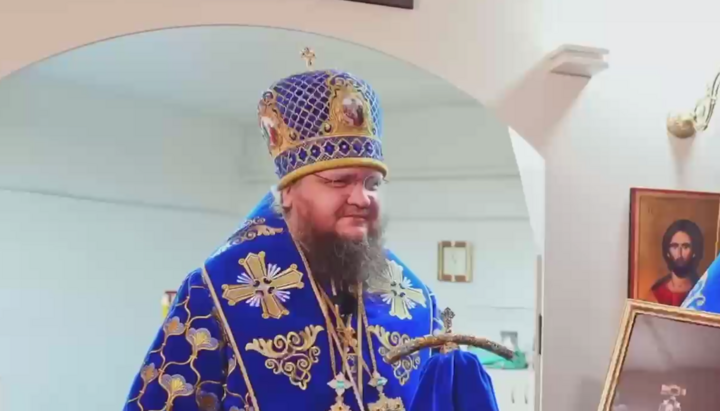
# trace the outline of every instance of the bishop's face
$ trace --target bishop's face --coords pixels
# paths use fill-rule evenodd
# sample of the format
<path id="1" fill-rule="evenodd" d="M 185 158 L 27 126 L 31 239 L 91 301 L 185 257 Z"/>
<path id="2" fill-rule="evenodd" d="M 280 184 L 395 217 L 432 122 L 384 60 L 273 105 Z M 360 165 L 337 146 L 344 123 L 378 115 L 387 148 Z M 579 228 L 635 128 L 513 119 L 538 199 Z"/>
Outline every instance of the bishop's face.
<path id="1" fill-rule="evenodd" d="M 300 218 L 304 224 L 309 224 L 315 232 L 333 234 L 343 239 L 354 241 L 363 241 L 371 234 L 379 231 L 380 202 L 379 193 L 380 187 L 383 182 L 383 175 L 377 170 L 361 167 L 354 167 L 324 171 L 304 177 L 284 192 L 283 201 L 285 206 L 289 205 L 294 218 Z"/>

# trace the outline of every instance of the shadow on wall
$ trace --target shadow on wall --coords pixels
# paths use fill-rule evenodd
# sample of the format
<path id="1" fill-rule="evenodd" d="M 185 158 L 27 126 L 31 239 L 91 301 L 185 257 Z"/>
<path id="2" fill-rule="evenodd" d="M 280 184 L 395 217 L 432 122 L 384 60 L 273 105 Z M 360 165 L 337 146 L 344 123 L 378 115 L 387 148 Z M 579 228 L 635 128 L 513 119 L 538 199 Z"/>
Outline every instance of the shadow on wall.
<path id="1" fill-rule="evenodd" d="M 519 81 L 509 88 L 495 101 L 489 104 L 503 123 L 512 124 L 513 128 L 521 135 L 540 153 L 544 153 L 543 148 L 549 143 L 547 140 L 552 134 L 553 129 L 566 114 L 570 107 L 590 80 L 590 78 L 557 74 L 550 72 L 550 57 L 545 57 L 530 70 Z"/>
<path id="2" fill-rule="evenodd" d="M 696 137 L 692 137 L 683 139 L 678 138 L 668 133 L 669 145 L 673 157 L 675 169 L 675 174 L 677 177 L 679 186 L 688 186 L 691 182 L 686 180 L 688 164 L 692 156 L 693 147 Z"/>

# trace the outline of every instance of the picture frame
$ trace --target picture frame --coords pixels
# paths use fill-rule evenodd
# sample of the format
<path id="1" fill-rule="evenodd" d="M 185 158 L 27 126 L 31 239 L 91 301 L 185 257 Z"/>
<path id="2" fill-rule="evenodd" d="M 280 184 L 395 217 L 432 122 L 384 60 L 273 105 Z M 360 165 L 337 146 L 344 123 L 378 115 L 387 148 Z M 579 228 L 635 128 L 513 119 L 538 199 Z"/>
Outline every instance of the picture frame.
<path id="1" fill-rule="evenodd" d="M 720 344 L 720 315 L 701 311 L 696 311 L 660 304 L 636 300 L 627 300 L 616 342 L 608 369 L 598 411 L 616 411 L 638 409 L 680 410 L 680 404 L 688 409 L 720 409 L 720 392 L 709 387 L 718 380 L 707 375 L 720 375 L 720 352 L 711 348 Z M 676 355 L 667 359 L 668 350 Z M 704 364 L 709 365 L 704 369 L 697 367 Z M 696 404 L 714 405 L 708 408 Z M 708 385 L 703 389 L 706 380 Z"/>
<path id="2" fill-rule="evenodd" d="M 470 243 L 465 241 L 441 241 L 438 245 L 438 281 L 445 282 L 459 282 L 464 283 L 471 282 L 473 277 L 473 268 L 472 247 Z"/>
<path id="3" fill-rule="evenodd" d="M 718 243 L 720 243 L 720 193 L 699 192 L 640 188 L 630 188 L 630 200 L 628 298 L 669 305 L 680 306 L 691 289 L 718 254 Z"/>

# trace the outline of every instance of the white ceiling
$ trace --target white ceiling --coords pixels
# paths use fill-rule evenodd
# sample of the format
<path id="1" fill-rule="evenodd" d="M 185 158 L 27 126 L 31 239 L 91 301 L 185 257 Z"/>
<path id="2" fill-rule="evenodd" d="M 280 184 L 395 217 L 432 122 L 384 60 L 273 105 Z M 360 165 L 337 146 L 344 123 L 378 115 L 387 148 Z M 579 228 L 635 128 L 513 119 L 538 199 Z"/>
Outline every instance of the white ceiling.
<path id="1" fill-rule="evenodd" d="M 628 351 L 623 370 L 653 371 L 670 371 L 682 368 L 689 369 L 709 369 L 720 370 L 720 327 L 714 327 L 699 325 L 648 315 L 639 315 L 635 322 L 632 332 Z"/>
<path id="2" fill-rule="evenodd" d="M 109 91 L 162 101 L 240 118 L 239 113 L 254 113 L 260 94 L 273 82 L 283 77 L 307 69 L 299 51 L 306 46 L 313 47 L 317 56 L 315 68 L 334 68 L 348 70 L 370 82 L 377 89 L 386 110 L 420 106 L 454 104 L 478 104 L 474 100 L 442 80 L 399 60 L 367 48 L 318 35 L 285 30 L 254 27 L 216 26 L 164 30 L 128 36 L 94 44 L 46 60 L 25 70 L 25 75 L 43 75 Z"/>

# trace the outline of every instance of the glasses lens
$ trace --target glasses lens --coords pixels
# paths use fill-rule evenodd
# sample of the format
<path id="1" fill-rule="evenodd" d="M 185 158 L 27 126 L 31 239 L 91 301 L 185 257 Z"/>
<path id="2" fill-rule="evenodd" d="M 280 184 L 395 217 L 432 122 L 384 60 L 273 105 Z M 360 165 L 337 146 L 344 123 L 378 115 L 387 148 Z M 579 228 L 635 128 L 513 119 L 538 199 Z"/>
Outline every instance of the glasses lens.
<path id="1" fill-rule="evenodd" d="M 379 176 L 370 176 L 365 179 L 364 184 L 364 188 L 369 191 L 378 191 L 382 186 L 384 182 L 383 178 Z"/>

